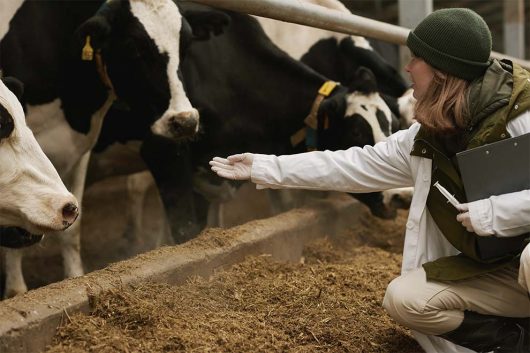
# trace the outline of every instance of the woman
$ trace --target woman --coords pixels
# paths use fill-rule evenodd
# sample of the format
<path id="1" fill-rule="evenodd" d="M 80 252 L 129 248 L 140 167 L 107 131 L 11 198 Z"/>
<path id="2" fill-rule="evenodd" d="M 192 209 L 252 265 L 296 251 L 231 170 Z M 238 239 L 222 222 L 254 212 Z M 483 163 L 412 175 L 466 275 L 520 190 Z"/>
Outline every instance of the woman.
<path id="1" fill-rule="evenodd" d="M 412 329 L 418 341 L 427 352 L 456 352 L 469 351 L 459 346 L 481 352 L 530 352 L 529 322 L 530 304 L 528 289 L 530 278 L 530 248 L 526 249 L 521 258 L 508 255 L 493 262 L 483 261 L 475 251 L 474 240 L 480 236 L 510 237 L 530 232 L 530 190 L 498 196 L 461 205 L 460 210 L 454 209 L 433 185 L 437 180 L 461 201 L 466 199 L 454 156 L 457 152 L 506 138 L 530 132 L 530 74 L 516 64 L 489 59 L 491 51 L 491 34 L 487 25 L 479 15 L 468 9 L 444 9 L 431 13 L 409 34 L 407 45 L 414 55 L 405 70 L 410 74 L 417 103 L 415 110 L 416 123 L 407 130 L 400 131 L 377 145 L 338 151 L 312 152 L 288 156 L 276 156 L 247 153 L 211 160 L 212 170 L 222 177 L 241 180 L 251 179 L 260 188 L 296 188 L 353 192 L 369 192 L 399 187 L 414 186 L 414 193 L 408 218 L 401 276 L 393 280 L 388 286 L 383 305 L 396 321 Z"/>

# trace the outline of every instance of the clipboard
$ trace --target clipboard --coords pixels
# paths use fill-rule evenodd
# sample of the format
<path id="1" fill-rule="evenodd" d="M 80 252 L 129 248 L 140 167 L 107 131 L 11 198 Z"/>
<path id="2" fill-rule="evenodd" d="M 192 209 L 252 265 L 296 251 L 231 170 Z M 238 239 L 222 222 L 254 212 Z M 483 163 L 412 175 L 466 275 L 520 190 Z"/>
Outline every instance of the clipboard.
<path id="1" fill-rule="evenodd" d="M 456 155 L 466 195 L 468 202 L 484 199 L 494 195 L 498 195 L 530 189 L 530 133 L 522 135 L 461 152 Z M 514 237 L 478 237 L 478 251 L 482 259 L 491 259 L 510 254 L 517 254 L 521 252 L 530 236 L 530 232 Z"/>

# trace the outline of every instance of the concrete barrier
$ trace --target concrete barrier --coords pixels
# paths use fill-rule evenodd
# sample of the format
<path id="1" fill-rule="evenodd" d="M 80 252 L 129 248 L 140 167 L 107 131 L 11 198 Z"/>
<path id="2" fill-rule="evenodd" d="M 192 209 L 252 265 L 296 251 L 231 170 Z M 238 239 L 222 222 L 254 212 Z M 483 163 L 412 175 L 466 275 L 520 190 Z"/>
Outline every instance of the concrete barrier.
<path id="1" fill-rule="evenodd" d="M 43 350 L 51 341 L 57 327 L 69 319 L 70 315 L 77 312 L 89 312 L 91 299 L 103 290 L 133 285 L 148 281 L 178 284 L 195 275 L 207 276 L 218 270 L 243 260 L 245 256 L 267 253 L 280 260 L 295 261 L 299 259 L 306 243 L 321 236 L 334 234 L 346 224 L 351 225 L 358 221 L 358 216 L 361 205 L 344 194 L 343 196 L 324 200 L 302 209 L 296 209 L 267 219 L 252 221 L 243 225 L 220 231 L 205 231 L 196 239 L 182 245 L 157 249 L 128 260 L 119 262 L 99 271 L 92 272 L 84 276 L 52 284 L 13 298 L 0 302 L 0 352 L 38 352 Z"/>

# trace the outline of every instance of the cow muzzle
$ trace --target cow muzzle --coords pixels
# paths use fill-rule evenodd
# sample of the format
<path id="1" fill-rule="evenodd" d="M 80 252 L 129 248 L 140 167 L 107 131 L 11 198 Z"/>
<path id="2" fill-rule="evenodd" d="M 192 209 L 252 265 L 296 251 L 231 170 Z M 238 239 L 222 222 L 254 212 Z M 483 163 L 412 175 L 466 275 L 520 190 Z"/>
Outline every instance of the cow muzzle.
<path id="1" fill-rule="evenodd" d="M 76 203 L 72 202 L 68 202 L 63 206 L 62 211 L 62 225 L 63 225 L 65 229 L 71 226 L 75 221 L 79 215 L 79 209 Z"/>
<path id="2" fill-rule="evenodd" d="M 168 138 L 178 140 L 186 139 L 194 136 L 198 132 L 199 126 L 199 114 L 196 109 L 192 109 L 184 112 L 168 111 L 157 121 L 153 125 L 151 129 L 154 134 Z"/>

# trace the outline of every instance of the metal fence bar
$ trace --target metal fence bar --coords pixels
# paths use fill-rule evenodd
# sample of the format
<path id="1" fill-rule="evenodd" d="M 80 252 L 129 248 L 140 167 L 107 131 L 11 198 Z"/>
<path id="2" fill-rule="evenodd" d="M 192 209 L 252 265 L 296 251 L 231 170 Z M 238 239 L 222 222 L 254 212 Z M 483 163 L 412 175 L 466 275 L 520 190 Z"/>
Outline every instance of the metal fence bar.
<path id="1" fill-rule="evenodd" d="M 374 20 L 308 3 L 301 3 L 296 1 L 278 0 L 188 0 L 190 1 L 228 10 L 275 19 L 352 35 L 359 35 L 401 45 L 405 45 L 407 36 L 410 30 L 402 27 Z M 492 57 L 499 59 L 504 58 L 514 61 L 530 71 L 530 61 L 519 59 L 496 52 L 492 52 Z"/>

